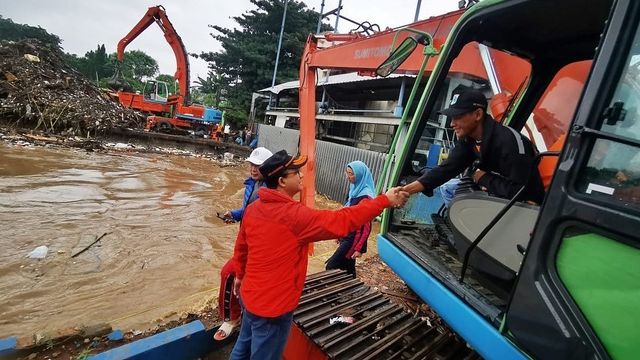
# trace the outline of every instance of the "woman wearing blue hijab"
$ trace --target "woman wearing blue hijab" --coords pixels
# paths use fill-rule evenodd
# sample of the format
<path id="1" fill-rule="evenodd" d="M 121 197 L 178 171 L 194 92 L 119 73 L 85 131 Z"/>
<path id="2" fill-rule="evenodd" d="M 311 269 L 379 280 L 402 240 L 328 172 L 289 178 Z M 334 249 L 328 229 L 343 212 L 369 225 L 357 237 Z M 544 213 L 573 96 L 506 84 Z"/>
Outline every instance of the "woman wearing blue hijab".
<path id="1" fill-rule="evenodd" d="M 326 269 L 340 269 L 345 270 L 350 274 L 355 275 L 356 270 L 355 266 L 356 258 L 360 256 L 367 251 L 367 240 L 371 230 L 371 222 L 364 225 L 359 229 L 338 240 L 339 245 L 335 253 L 327 260 Z M 352 206 L 357 204 L 364 199 L 370 199 L 375 197 L 375 186 L 372 175 L 366 164 L 361 161 L 353 161 L 348 164 L 345 171 L 347 179 L 350 182 L 348 198 L 345 206 Z"/>

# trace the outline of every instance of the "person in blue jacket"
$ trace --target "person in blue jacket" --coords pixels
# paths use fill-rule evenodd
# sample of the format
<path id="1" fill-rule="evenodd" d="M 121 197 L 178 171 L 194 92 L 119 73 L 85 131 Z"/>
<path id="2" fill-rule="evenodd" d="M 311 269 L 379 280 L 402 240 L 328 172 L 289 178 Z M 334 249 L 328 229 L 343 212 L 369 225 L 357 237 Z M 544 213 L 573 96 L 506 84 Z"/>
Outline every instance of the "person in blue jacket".
<path id="1" fill-rule="evenodd" d="M 355 263 L 357 258 L 367 251 L 367 240 L 371 231 L 371 222 L 369 222 L 347 236 L 337 240 L 339 245 L 334 254 L 327 260 L 326 269 L 340 269 L 345 270 L 350 274 L 355 275 L 356 271 Z M 376 195 L 376 190 L 372 175 L 370 170 L 364 162 L 360 161 L 353 161 L 348 164 L 345 171 L 347 179 L 350 184 L 348 198 L 345 206 L 353 206 L 365 199 L 373 199 Z"/>
<path id="2" fill-rule="evenodd" d="M 238 297 L 233 292 L 233 285 L 235 278 L 236 270 L 233 262 L 230 258 L 221 269 L 221 277 L 218 300 L 218 307 L 220 318 L 224 321 L 214 335 L 215 340 L 224 340 L 237 328 L 240 323 L 241 315 L 241 308 Z M 232 223 L 242 220 L 246 206 L 256 200 L 258 196 L 258 189 L 264 185 L 263 178 L 258 168 L 272 155 L 272 152 L 262 146 L 252 151 L 250 155 L 246 160 L 250 165 L 250 175 L 244 182 L 245 188 L 242 207 L 238 209 L 226 211 L 223 215 L 226 223 Z"/>
<path id="3" fill-rule="evenodd" d="M 246 161 L 250 163 L 250 175 L 244 182 L 245 188 L 242 206 L 238 209 L 226 211 L 222 216 L 230 222 L 236 222 L 242 219 L 246 206 L 252 202 L 257 198 L 257 190 L 264 184 L 263 181 L 262 176 L 259 171 L 259 168 L 265 160 L 272 156 L 272 152 L 262 146 L 252 151 L 249 157 Z"/>
<path id="4" fill-rule="evenodd" d="M 250 148 L 254 149 L 256 148 L 258 143 L 258 139 L 257 137 L 253 137 L 253 138 L 250 143 L 249 146 Z"/>

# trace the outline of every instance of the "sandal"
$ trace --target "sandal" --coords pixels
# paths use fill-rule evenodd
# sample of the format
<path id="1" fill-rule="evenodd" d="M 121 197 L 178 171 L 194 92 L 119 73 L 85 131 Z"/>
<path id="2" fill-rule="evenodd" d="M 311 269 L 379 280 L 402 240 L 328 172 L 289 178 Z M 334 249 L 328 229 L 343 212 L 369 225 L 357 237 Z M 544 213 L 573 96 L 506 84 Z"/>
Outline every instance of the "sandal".
<path id="1" fill-rule="evenodd" d="M 220 341 L 224 340 L 230 336 L 238 327 L 239 324 L 240 326 L 240 322 L 241 321 L 237 320 L 235 321 L 223 322 L 223 323 L 216 332 L 214 336 L 214 340 Z"/>

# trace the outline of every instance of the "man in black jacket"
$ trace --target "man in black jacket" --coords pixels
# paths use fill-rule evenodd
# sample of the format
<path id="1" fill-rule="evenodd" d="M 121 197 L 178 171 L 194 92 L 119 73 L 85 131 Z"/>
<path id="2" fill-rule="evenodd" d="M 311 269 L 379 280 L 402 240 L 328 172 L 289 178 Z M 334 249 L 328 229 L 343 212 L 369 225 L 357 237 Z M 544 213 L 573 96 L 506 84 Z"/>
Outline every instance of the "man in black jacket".
<path id="1" fill-rule="evenodd" d="M 443 198 L 448 207 L 447 191 L 452 193 L 457 184 L 455 177 L 461 173 L 475 161 L 479 160 L 478 168 L 473 175 L 474 182 L 494 196 L 508 199 L 513 197 L 522 186 L 526 185 L 525 189 L 518 200 L 541 204 L 544 197 L 544 188 L 538 170 L 534 165 L 535 149 L 528 139 L 510 127 L 501 125 L 486 113 L 487 101 L 481 92 L 474 90 L 469 90 L 453 96 L 448 108 L 439 113 L 451 117 L 451 125 L 457 135 L 458 141 L 445 161 L 437 167 L 423 174 L 415 181 L 404 186 L 403 190 L 411 193 L 422 192 L 430 196 L 435 188 L 450 180 L 444 187 Z"/>

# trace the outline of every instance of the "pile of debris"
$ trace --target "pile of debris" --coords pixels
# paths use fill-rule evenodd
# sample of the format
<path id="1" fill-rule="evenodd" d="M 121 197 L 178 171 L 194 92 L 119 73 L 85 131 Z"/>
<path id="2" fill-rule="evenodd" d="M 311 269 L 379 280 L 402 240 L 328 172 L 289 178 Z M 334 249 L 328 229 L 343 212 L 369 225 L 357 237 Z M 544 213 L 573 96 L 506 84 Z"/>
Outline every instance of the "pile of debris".
<path id="1" fill-rule="evenodd" d="M 95 85 L 65 63 L 64 56 L 60 50 L 51 48 L 35 40 L 30 39 L 17 42 L 0 42 L 0 121 L 21 127 L 27 127 L 65 135 L 93 136 L 101 134 L 114 127 L 142 128 L 145 120 L 143 115 L 133 110 L 123 108 L 118 103 L 113 101 Z"/>

